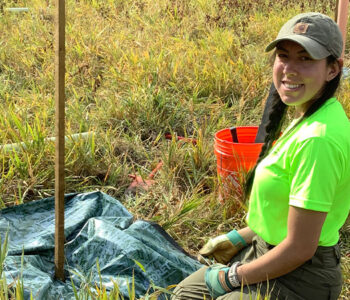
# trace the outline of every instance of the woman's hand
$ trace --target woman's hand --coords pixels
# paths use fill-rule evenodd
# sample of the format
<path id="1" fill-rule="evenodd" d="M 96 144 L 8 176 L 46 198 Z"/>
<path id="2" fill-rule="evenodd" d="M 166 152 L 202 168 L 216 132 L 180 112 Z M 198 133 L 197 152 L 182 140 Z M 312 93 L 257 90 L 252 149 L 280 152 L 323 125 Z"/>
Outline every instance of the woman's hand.
<path id="1" fill-rule="evenodd" d="M 218 297 L 227 293 L 231 292 L 234 288 L 230 283 L 229 280 L 228 275 L 230 268 L 225 265 L 221 264 L 214 264 L 207 269 L 205 275 L 205 282 L 209 292 L 212 297 L 216 299 Z"/>
<path id="2" fill-rule="evenodd" d="M 251 243 L 252 239 L 255 234 L 249 227 L 244 228 L 239 231 L 233 230 L 227 234 L 221 235 L 209 240 L 199 252 L 198 259 L 201 263 L 206 263 L 202 256 L 207 257 L 213 257 L 218 263 L 227 264 L 232 258 L 235 255 L 244 247 Z"/>

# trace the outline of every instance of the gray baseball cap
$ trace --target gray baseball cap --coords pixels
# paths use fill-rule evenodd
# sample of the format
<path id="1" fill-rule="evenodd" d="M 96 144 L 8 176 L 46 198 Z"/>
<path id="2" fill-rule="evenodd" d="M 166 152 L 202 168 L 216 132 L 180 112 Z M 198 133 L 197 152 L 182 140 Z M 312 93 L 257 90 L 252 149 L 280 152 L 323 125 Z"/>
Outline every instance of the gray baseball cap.
<path id="1" fill-rule="evenodd" d="M 312 13 L 305 13 L 295 16 L 284 24 L 278 34 L 277 38 L 266 47 L 265 51 L 267 52 L 273 50 L 280 41 L 287 40 L 293 41 L 301 45 L 310 55 L 313 59 L 322 59 L 332 55 L 337 58 L 341 57 L 343 46 L 343 42 L 342 35 L 338 26 L 330 17 L 320 13 L 310 12 Z"/>

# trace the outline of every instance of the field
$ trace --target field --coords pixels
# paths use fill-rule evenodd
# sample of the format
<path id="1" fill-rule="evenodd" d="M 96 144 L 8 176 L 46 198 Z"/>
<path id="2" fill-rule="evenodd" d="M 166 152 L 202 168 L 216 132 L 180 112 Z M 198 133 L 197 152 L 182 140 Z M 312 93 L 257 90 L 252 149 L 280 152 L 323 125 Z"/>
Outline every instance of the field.
<path id="1" fill-rule="evenodd" d="M 259 124 L 263 107 L 271 81 L 270 55 L 263 52 L 266 44 L 273 39 L 284 22 L 297 13 L 308 11 L 319 11 L 334 17 L 335 1 L 204 0 L 67 0 L 66 47 L 66 135 L 84 132 L 94 132 L 93 137 L 66 142 L 66 192 L 101 190 L 121 201 L 137 218 L 158 222 L 190 253 L 195 254 L 208 238 L 244 226 L 245 208 L 237 195 L 232 195 L 223 205 L 218 202 L 219 182 L 217 178 L 213 142 L 215 132 L 226 127 Z M 54 136 L 54 0 L 0 0 L 0 130 L 1 145 L 24 142 L 27 148 L 20 151 L 3 151 L 0 155 L 0 204 L 2 208 L 54 195 L 54 143 L 44 139 Z M 342 244 L 344 283 L 342 299 L 350 299 L 350 220 L 342 228 Z M 131 196 L 124 193 L 131 182 L 128 175 L 137 173 L 145 179 L 161 160 L 164 164 L 154 177 L 156 183 L 146 192 L 139 191 Z M 350 116 L 350 80 L 344 78 L 337 96 Z M 197 139 L 197 144 L 176 142 L 176 135 Z M 13 13 L 3 10 L 9 7 L 29 7 L 29 12 Z M 350 66 L 350 41 L 346 44 L 345 65 Z M 164 139 L 167 133 L 173 134 L 173 140 Z"/>

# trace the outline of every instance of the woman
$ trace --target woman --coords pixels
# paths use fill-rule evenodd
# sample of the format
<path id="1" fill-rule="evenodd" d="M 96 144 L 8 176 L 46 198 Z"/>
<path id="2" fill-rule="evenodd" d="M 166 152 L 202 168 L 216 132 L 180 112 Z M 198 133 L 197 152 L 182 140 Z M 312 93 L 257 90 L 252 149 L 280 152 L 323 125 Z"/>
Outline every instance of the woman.
<path id="1" fill-rule="evenodd" d="M 342 277 L 339 261 L 339 230 L 346 220 L 349 211 L 350 201 L 350 128 L 349 121 L 341 105 L 333 96 L 339 84 L 342 66 L 342 36 L 336 23 L 327 16 L 317 13 L 307 13 L 295 16 L 282 27 L 276 39 L 266 47 L 266 52 L 274 49 L 273 80 L 276 90 L 274 100 L 267 127 L 267 136 L 256 167 L 247 181 L 247 189 L 249 196 L 249 210 L 247 220 L 249 227 L 220 236 L 209 241 L 199 253 L 203 256 L 213 256 L 219 263 L 199 270 L 181 282 L 175 290 L 172 299 L 254 299 L 266 295 L 273 299 L 308 299 L 316 300 L 337 299 L 341 291 Z M 286 111 L 288 107 L 294 107 L 297 115 L 282 136 L 278 138 Z"/>

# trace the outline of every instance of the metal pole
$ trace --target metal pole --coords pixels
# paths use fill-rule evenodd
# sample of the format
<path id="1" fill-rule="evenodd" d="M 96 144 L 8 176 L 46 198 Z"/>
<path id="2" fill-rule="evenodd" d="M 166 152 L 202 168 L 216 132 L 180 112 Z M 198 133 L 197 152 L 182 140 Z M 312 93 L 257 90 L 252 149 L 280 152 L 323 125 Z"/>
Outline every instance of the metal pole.
<path id="1" fill-rule="evenodd" d="M 346 30 L 348 15 L 348 10 L 349 0 L 340 0 L 337 2 L 336 21 L 340 28 L 343 38 L 343 49 L 342 56 L 340 57 L 344 58 L 345 47 L 346 35 Z"/>
<path id="2" fill-rule="evenodd" d="M 338 14 L 339 0 L 336 0 L 335 15 L 334 19 L 336 23 L 337 21 L 338 23 Z"/>
<path id="3" fill-rule="evenodd" d="M 55 145 L 56 149 L 55 162 L 55 277 L 60 280 L 65 281 L 64 270 L 64 244 L 65 240 L 64 231 L 64 194 L 65 188 L 64 177 L 65 141 L 65 0 L 55 0 L 56 4 L 55 33 L 55 109 L 56 113 L 55 120 L 55 133 L 56 141 Z"/>

